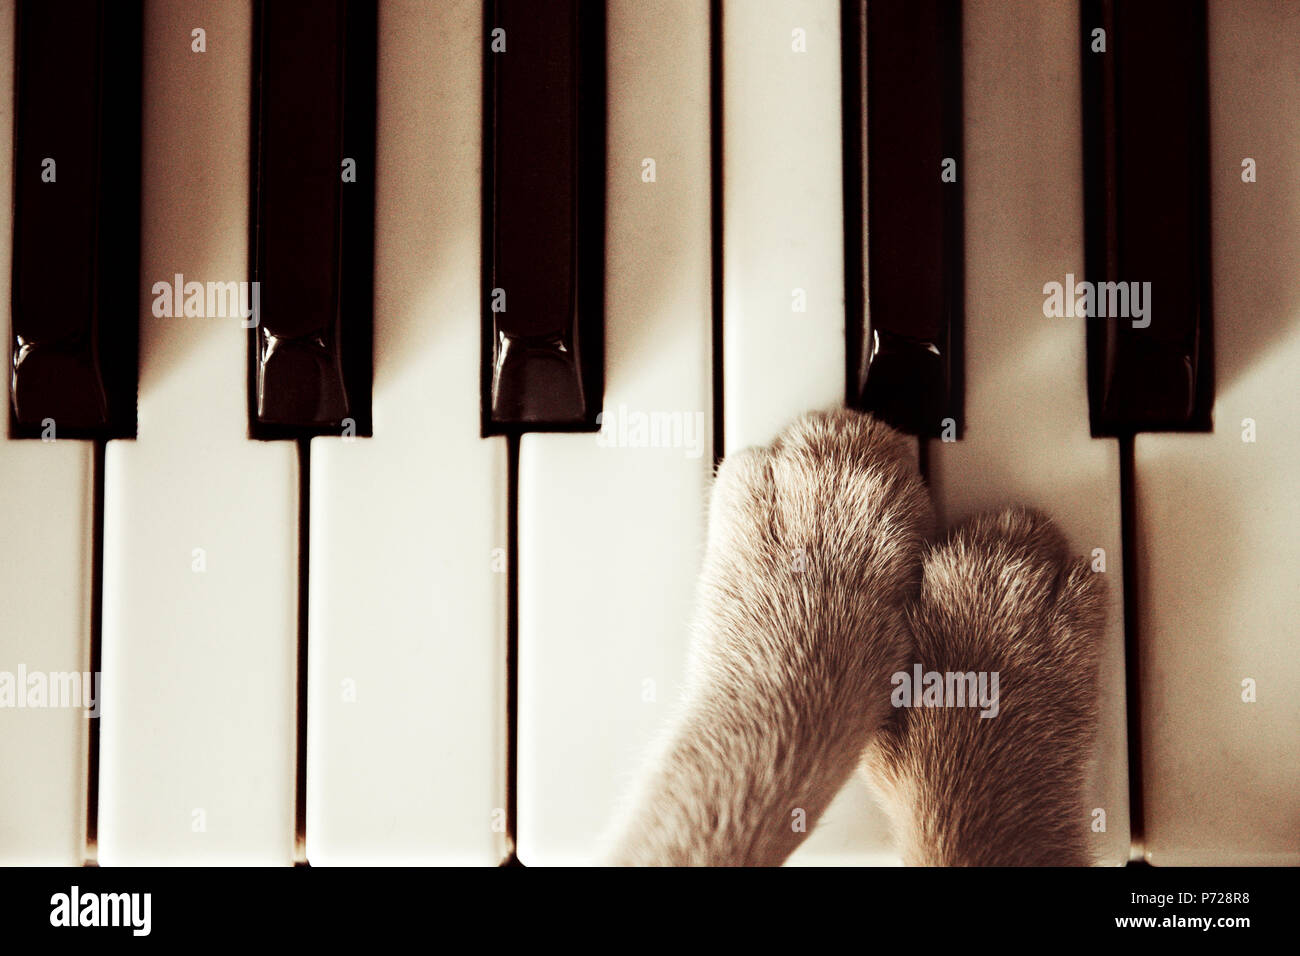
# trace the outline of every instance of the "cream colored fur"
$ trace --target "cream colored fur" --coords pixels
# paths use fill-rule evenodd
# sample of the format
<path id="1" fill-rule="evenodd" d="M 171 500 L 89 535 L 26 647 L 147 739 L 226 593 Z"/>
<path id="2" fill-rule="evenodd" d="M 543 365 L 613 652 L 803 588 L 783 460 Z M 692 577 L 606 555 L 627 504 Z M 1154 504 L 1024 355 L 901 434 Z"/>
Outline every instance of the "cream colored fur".
<path id="1" fill-rule="evenodd" d="M 1104 607 L 1103 581 L 1082 560 L 1071 561 L 1063 538 L 1043 515 L 1017 510 L 979 517 L 925 555 L 921 598 L 909 608 L 909 625 L 916 642 L 916 658 L 928 671 L 999 671 L 1000 699 L 998 716 L 983 720 L 975 708 L 901 708 L 868 745 L 863 767 L 891 817 L 906 863 L 928 865 L 1088 865 L 1085 839 L 1089 831 L 1081 790 L 1097 720 L 1097 666 Z"/>
<path id="2" fill-rule="evenodd" d="M 856 767 L 865 767 L 885 802 L 909 863 L 1085 862 L 1078 788 L 1095 712 L 1096 639 L 1102 598 L 1093 577 L 1066 563 L 1062 541 L 1045 519 L 1018 512 L 982 520 L 927 552 L 933 525 L 931 505 L 902 436 L 866 415 L 842 411 L 807 415 L 769 446 L 730 456 L 719 470 L 712 497 L 707 551 L 700 579 L 688 680 L 680 715 L 636 792 L 609 861 L 632 865 L 776 865 L 800 843 Z M 900 710 L 891 705 L 891 676 L 917 663 L 939 670 L 1003 669 L 1000 716 L 982 721 L 975 710 Z"/>

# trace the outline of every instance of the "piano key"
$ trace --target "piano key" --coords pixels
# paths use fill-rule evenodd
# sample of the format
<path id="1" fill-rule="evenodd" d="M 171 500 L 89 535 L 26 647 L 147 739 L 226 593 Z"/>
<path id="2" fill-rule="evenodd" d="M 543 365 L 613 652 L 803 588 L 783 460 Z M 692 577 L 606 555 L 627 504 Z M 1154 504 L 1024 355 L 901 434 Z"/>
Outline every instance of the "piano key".
<path id="1" fill-rule="evenodd" d="M 1089 319 L 1090 398 L 1094 434 L 1113 434 L 1157 430 L 1208 430 L 1213 400 L 1207 154 L 1207 62 L 1204 1 L 1158 0 L 1140 3 L 1087 0 L 1082 7 L 1085 145 L 1086 277 L 1091 282 L 1125 283 L 1126 293 L 1096 290 L 1097 318 Z M 1096 29 L 1105 29 L 1106 52 L 1094 51 Z M 1122 317 L 1100 316 L 1125 306 Z"/>
<path id="2" fill-rule="evenodd" d="M 85 857 L 85 838 L 88 735 L 87 700 L 63 692 L 95 692 L 89 653 L 92 557 L 92 447 L 84 442 L 60 441 L 53 444 L 0 439 L 0 486 L 10 504 L 0 519 L 0 598 L 6 610 L 0 629 L 0 679 L 5 685 L 0 720 L 0 809 L 0 865 L 80 865 Z M 48 689 L 44 698 L 32 696 L 43 687 Z"/>
<path id="3" fill-rule="evenodd" d="M 294 445 L 248 440 L 247 331 L 238 317 L 167 317 L 163 291 L 143 310 L 138 440 L 108 442 L 105 479 L 103 653 L 104 691 L 100 770 L 98 856 L 100 864 L 290 863 L 294 852 L 298 472 Z M 249 7 L 180 2 L 151 6 L 146 28 L 145 209 L 142 280 L 146 288 L 181 273 L 187 282 L 233 282 L 247 279 L 249 174 L 248 149 L 252 27 Z M 190 32 L 199 23 L 207 33 L 207 53 L 192 53 Z"/>
<path id="4" fill-rule="evenodd" d="M 259 0 L 256 9 L 255 177 L 254 279 L 260 282 L 260 322 L 255 331 L 255 432 L 260 438 L 339 430 L 350 418 L 352 434 L 370 434 L 371 319 L 373 286 L 375 52 L 377 11 L 374 3 L 338 0 L 321 3 Z"/>
<path id="5" fill-rule="evenodd" d="M 18 440 L 0 436 L 0 490 L 9 505 L 0 512 L 0 651 L 0 679 L 13 695 L 0 710 L 0 855 L 0 865 L 79 865 L 85 857 L 86 751 L 89 725 L 84 706 L 25 707 L 29 677 L 88 673 L 92 566 L 92 446 L 87 442 Z M 10 261 L 13 150 L 0 147 L 0 261 Z M 14 42 L 14 3 L 0 3 L 0 62 L 12 62 Z M 0 69 L 0 102 L 12 102 L 12 71 Z M 13 132 L 11 111 L 0 114 L 0 143 L 9 144 Z M 8 274 L 0 271 L 0 301 L 8 301 Z"/>
<path id="6" fill-rule="evenodd" d="M 672 712 L 685 667 L 687 634 L 704 533 L 704 510 L 711 469 L 709 7 L 689 0 L 611 0 L 608 6 L 610 44 L 607 281 L 607 388 L 600 435 L 524 435 L 520 445 L 518 517 L 518 857 L 529 866 L 593 861 L 650 744 Z M 654 160 L 655 181 L 642 180 L 646 160 Z"/>
<path id="7" fill-rule="evenodd" d="M 1106 570 L 1109 606 L 1101 656 L 1101 710 L 1096 747 L 1096 774 L 1084 790 L 1088 817 L 1079 821 L 1098 864 L 1123 865 L 1130 855 L 1125 691 L 1120 463 L 1117 442 L 1089 435 L 1085 353 L 1086 319 L 1045 318 L 1041 291 L 1046 281 L 1080 273 L 1084 251 L 1078 226 L 1083 210 L 1082 175 L 1075 157 L 1081 153 L 1078 6 L 1073 0 L 1023 9 L 989 0 L 968 0 L 965 6 L 966 185 L 966 429 L 963 441 L 929 441 L 929 480 L 941 527 L 949 527 L 985 510 L 1019 503 L 1051 514 L 1076 552 Z"/>
<path id="8" fill-rule="evenodd" d="M 379 113 L 377 273 L 374 438 L 316 438 L 312 443 L 307 799 L 307 857 L 311 864 L 497 864 L 506 856 L 506 639 L 507 455 L 504 437 L 480 438 L 479 391 L 479 136 L 482 106 L 482 13 L 476 4 L 408 4 L 386 6 L 383 22 Z M 439 36 L 440 56 L 429 57 L 426 37 Z"/>
<path id="9" fill-rule="evenodd" d="M 723 188 L 723 402 L 726 452 L 768 442 L 792 419 L 811 409 L 845 403 L 844 226 L 839 5 L 831 0 L 783 0 L 761 4 L 732 0 L 722 4 Z M 898 862 L 885 819 L 862 780 L 852 779 L 827 810 L 805 843 L 790 858 L 791 865 Z"/>
<path id="10" fill-rule="evenodd" d="M 67 3 L 19 3 L 17 9 L 13 274 L 10 397 L 13 434 L 39 438 L 51 420 L 62 437 L 130 436 L 135 428 L 137 278 L 139 266 L 141 59 L 141 4 L 135 0 L 110 5 L 102 0 L 71 0 Z"/>
<path id="11" fill-rule="evenodd" d="M 90 661 L 90 625 L 92 558 L 92 445 L 78 441 L 34 442 L 0 438 L 0 486 L 9 504 L 0 517 L 0 599 L 5 610 L 0 632 L 0 765 L 5 768 L 0 778 L 0 865 L 80 865 L 85 858 L 88 736 L 91 724 L 84 692 L 98 693 Z"/>
<path id="12" fill-rule="evenodd" d="M 1299 619 L 1300 519 L 1295 507 L 1295 476 L 1300 467 L 1295 368 L 1300 361 L 1300 222 L 1293 213 L 1300 205 L 1300 79 L 1294 55 L 1300 47 L 1300 17 L 1282 5 L 1253 1 L 1209 10 L 1210 57 L 1214 66 L 1211 117 L 1212 223 L 1218 255 L 1214 256 L 1216 397 L 1213 434 L 1138 434 L 1133 441 L 1139 595 L 1142 779 L 1145 857 L 1153 865 L 1298 865 L 1300 861 L 1300 669 L 1295 652 L 1295 622 Z M 1246 158 L 1256 167 L 1255 182 L 1242 181 Z"/>
<path id="13" fill-rule="evenodd" d="M 963 306 L 961 36 L 961 4 L 956 0 L 927 0 L 911 3 L 875 3 L 845 2 L 845 99 L 846 161 L 853 164 L 846 172 L 847 313 L 850 360 L 856 366 L 851 387 L 855 404 L 909 433 L 937 437 L 945 431 L 945 420 L 961 423 L 961 326 Z"/>
<path id="14" fill-rule="evenodd" d="M 845 403 L 844 281 L 840 73 L 840 20 L 834 0 L 777 0 L 761 4 L 731 0 L 722 4 L 723 121 L 724 433 L 726 451 L 769 442 L 788 422 L 809 409 Z"/>
<path id="15" fill-rule="evenodd" d="M 486 11 L 486 113 L 484 118 L 483 247 L 483 427 L 485 433 L 561 428 L 593 429 L 601 406 L 603 360 L 602 311 L 604 254 L 605 42 L 604 3 L 564 0 L 542 5 L 525 0 L 488 0 Z"/>

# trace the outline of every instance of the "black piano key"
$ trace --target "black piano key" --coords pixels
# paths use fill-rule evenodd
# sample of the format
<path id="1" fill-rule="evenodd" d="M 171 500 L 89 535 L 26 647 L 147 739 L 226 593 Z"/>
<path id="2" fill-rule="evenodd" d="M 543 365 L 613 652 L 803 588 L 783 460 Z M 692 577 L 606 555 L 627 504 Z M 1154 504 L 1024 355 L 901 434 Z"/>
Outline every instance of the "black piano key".
<path id="1" fill-rule="evenodd" d="M 913 434 L 930 437 L 962 431 L 962 319 L 964 308 L 961 10 L 960 0 L 917 0 L 889 3 L 845 0 L 843 7 L 845 146 L 846 294 L 850 402 Z M 866 235 L 866 282 L 863 265 L 863 231 Z"/>
<path id="2" fill-rule="evenodd" d="M 1145 0 L 1141 3 L 1085 0 L 1082 9 L 1086 240 L 1086 281 L 1137 284 L 1136 290 L 1150 289 L 1149 302 L 1143 297 L 1144 316 L 1137 316 L 1130 301 L 1127 315 L 1085 318 L 1088 323 L 1089 396 L 1094 435 L 1128 434 L 1139 431 L 1209 430 L 1213 400 L 1213 373 L 1209 211 L 1206 5 L 1203 0 Z M 1105 53 L 1093 50 L 1098 29 L 1105 31 Z M 1105 292 L 1107 314 L 1124 300 Z"/>
<path id="3" fill-rule="evenodd" d="M 10 433 L 16 437 L 47 437 L 47 420 L 53 420 L 53 437 L 108 438 L 135 436 L 138 333 L 141 161 L 142 4 L 137 0 L 70 0 L 62 3 L 24 0 L 17 7 L 16 40 Z"/>
<path id="4" fill-rule="evenodd" d="M 483 369 L 483 431 L 488 434 L 527 430 L 595 429 L 603 392 L 603 313 L 605 132 L 605 22 L 603 3 L 574 0 L 542 4 L 523 0 L 491 0 L 486 8 L 485 51 Z"/>
<path id="5" fill-rule="evenodd" d="M 259 283 L 260 317 L 252 332 L 251 378 L 252 434 L 261 439 L 339 432 L 350 418 L 353 434 L 371 434 L 371 413 L 377 8 L 372 0 L 261 0 L 255 8 L 254 115 L 254 217 L 251 247 L 253 279 Z"/>

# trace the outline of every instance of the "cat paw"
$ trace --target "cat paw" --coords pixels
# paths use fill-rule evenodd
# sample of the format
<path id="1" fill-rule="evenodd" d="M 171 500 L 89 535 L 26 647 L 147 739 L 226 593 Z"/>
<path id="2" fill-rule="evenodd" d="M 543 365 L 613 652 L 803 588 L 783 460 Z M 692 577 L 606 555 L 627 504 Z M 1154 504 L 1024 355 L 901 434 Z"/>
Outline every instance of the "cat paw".
<path id="1" fill-rule="evenodd" d="M 820 693 L 831 708 L 871 710 L 876 721 L 888 713 L 888 676 L 911 652 L 902 610 L 919 589 L 921 549 L 934 524 L 931 505 L 903 435 L 865 414 L 842 410 L 807 415 L 794 422 L 770 446 L 745 450 L 722 463 L 712 493 L 707 554 L 701 580 L 694 670 L 711 678 L 725 677 L 731 686 L 780 687 L 794 695 Z M 815 707 L 814 701 L 791 700 L 790 707 Z"/>
<path id="2" fill-rule="evenodd" d="M 1089 699 L 1098 656 L 1105 597 L 1105 582 L 1081 559 L 1072 558 L 1065 538 L 1044 514 L 1017 507 L 977 517 L 930 550 L 924 558 L 921 599 L 908 609 L 919 655 L 933 660 L 1023 671 L 1039 685 L 1070 693 L 1070 699 Z"/>
<path id="3" fill-rule="evenodd" d="M 1105 583 L 1083 560 L 1071 558 L 1065 539 L 1044 515 L 1016 508 L 974 519 L 925 554 L 920 598 L 907 611 L 915 644 L 915 661 L 895 687 L 895 718 L 867 749 L 863 766 L 897 825 L 906 855 L 914 862 L 954 864 L 1084 863 L 1087 820 L 1081 807 L 1081 791 L 1095 731 L 1098 709 L 1097 669 L 1105 614 Z"/>
<path id="4" fill-rule="evenodd" d="M 645 864 L 774 865 L 783 861 L 805 836 L 857 766 L 864 745 L 890 711 L 889 678 L 912 654 L 904 607 L 919 592 L 921 551 L 932 524 L 931 506 L 903 436 L 865 414 L 841 411 L 808 415 L 795 422 L 771 444 L 729 456 L 720 469 L 711 496 L 708 544 L 701 575 L 686 691 L 679 719 L 638 789 L 611 858 L 616 862 Z"/>

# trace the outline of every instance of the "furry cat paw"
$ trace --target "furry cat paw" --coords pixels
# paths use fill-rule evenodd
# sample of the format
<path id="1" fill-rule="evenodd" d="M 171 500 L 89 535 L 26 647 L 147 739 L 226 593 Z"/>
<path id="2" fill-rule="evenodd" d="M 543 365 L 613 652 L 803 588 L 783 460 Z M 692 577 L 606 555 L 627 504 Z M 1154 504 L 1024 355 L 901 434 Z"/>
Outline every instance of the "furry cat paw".
<path id="1" fill-rule="evenodd" d="M 865 751 L 864 769 L 888 810 L 909 863 L 938 865 L 1085 864 L 1087 823 L 1080 795 L 1097 719 L 1097 667 L 1105 604 L 1104 583 L 1083 561 L 1070 559 L 1064 538 L 1045 517 L 1021 509 L 976 518 L 924 556 L 921 598 L 908 609 L 917 654 L 909 673 L 895 685 L 895 716 Z"/>
<path id="2" fill-rule="evenodd" d="M 890 713 L 890 675 L 913 656 L 903 610 L 919 589 L 921 548 L 933 524 L 930 503 L 902 436 L 867 415 L 842 411 L 804 416 L 768 446 L 729 456 L 719 471 L 712 495 L 707 550 L 701 575 L 683 715 L 641 791 L 614 858 L 618 863 L 775 865 L 791 852 L 853 771 L 866 740 Z M 806 829 L 791 827 L 792 812 L 804 816 Z"/>
<path id="3" fill-rule="evenodd" d="M 720 468 L 712 494 L 708 547 L 700 582 L 691 675 L 701 689 L 722 687 L 746 701 L 777 687 L 785 688 L 785 706 L 820 711 L 864 712 L 873 725 L 889 714 L 888 678 L 911 651 L 902 611 L 919 589 L 921 549 L 934 524 L 931 505 L 902 435 L 867 415 L 843 410 L 807 415 L 790 426 L 769 447 L 748 449 L 727 459 Z"/>

